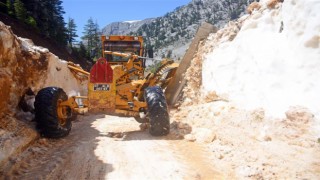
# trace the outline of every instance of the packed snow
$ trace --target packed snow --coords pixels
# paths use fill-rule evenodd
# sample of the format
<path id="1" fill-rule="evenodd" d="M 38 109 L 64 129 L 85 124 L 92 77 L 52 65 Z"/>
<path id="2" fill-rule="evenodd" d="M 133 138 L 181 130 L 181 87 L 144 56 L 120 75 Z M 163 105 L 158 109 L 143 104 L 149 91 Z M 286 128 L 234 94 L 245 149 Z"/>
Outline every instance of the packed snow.
<path id="1" fill-rule="evenodd" d="M 71 72 L 68 66 L 68 62 L 60 59 L 56 56 L 54 54 L 50 53 L 48 49 L 39 46 L 35 46 L 31 40 L 18 37 L 21 41 L 21 46 L 22 50 L 34 54 L 35 57 L 40 56 L 41 53 L 48 55 L 46 57 L 48 62 L 47 73 L 43 75 L 44 80 L 40 83 L 36 83 L 32 89 L 39 90 L 40 88 L 54 86 L 63 88 L 63 89 L 67 94 L 69 96 L 85 95 L 87 92 L 87 88 L 86 81 L 82 81 L 76 78 Z"/>
<path id="2" fill-rule="evenodd" d="M 129 21 L 123 21 L 126 23 L 135 23 L 140 21 L 142 20 L 133 20 Z"/>
<path id="3" fill-rule="evenodd" d="M 320 15 L 319 11 L 320 7 L 320 1 L 313 0 L 309 1 L 297 0 L 284 1 L 277 10 L 266 8 L 266 3 L 262 0 L 263 8 L 259 11 L 254 11 L 251 17 L 245 21 L 237 35 L 233 41 L 226 41 L 222 43 L 211 52 L 206 55 L 203 64 L 203 88 L 205 92 L 216 91 L 219 96 L 222 96 L 244 108 L 249 109 L 260 107 L 264 108 L 267 114 L 276 117 L 284 117 L 286 111 L 292 106 L 300 105 L 309 108 L 318 118 L 320 114 L 320 108 L 319 104 L 320 100 L 320 70 Z M 213 39 L 215 34 L 208 38 Z M 246 16 L 241 19 L 249 18 Z"/>
<path id="4" fill-rule="evenodd" d="M 217 169 L 225 174 L 225 179 L 317 179 L 320 175 L 320 155 L 319 151 L 320 129 L 319 107 L 320 97 L 319 93 L 320 83 L 320 60 L 319 36 L 320 28 L 320 1 L 312 1 L 294 0 L 290 1 L 264 0 L 259 3 L 259 8 L 227 25 L 216 33 L 209 36 L 207 40 L 199 45 L 199 49 L 185 75 L 187 81 L 180 107 L 171 113 L 173 123 L 171 132 L 177 136 L 183 136 L 186 140 L 201 143 L 206 143 L 212 154 L 208 154 L 207 158 L 216 165 Z"/>

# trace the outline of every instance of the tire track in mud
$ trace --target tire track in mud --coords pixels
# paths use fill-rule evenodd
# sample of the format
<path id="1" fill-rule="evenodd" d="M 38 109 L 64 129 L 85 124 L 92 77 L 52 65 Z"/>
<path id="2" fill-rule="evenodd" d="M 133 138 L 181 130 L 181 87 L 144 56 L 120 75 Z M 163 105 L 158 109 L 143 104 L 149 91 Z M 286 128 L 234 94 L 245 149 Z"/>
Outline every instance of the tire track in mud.
<path id="1" fill-rule="evenodd" d="M 15 158 L 2 169 L 4 179 L 129 179 L 218 179 L 222 178 L 208 162 L 206 150 L 198 144 L 175 138 L 171 135 L 164 137 L 153 137 L 146 131 L 141 131 L 138 124 L 131 118 L 123 118 L 114 116 L 96 115 L 89 115 L 87 116 L 80 116 L 78 121 L 74 122 L 70 135 L 62 139 L 50 139 L 42 138 L 36 142 L 23 153 L 19 157 Z"/>
<path id="2" fill-rule="evenodd" d="M 99 135 L 99 132 L 91 127 L 91 120 L 102 116 L 86 116 L 82 117 L 80 116 L 79 120 L 73 123 L 73 128 L 69 136 L 61 139 L 51 139 L 41 138 L 30 147 L 22 154 L 7 164 L 3 170 L 4 178 L 7 179 L 55 179 L 57 178 L 62 179 L 67 178 L 71 179 L 78 178 L 85 179 L 87 178 L 104 179 L 105 174 L 100 172 L 107 172 L 111 168 L 106 164 L 105 164 L 96 158 L 93 151 L 97 143 L 95 137 Z M 93 174 L 94 171 L 94 178 Z"/>
<path id="3" fill-rule="evenodd" d="M 190 169 L 188 172 L 189 176 L 185 178 L 188 179 L 226 179 L 224 176 L 213 167 L 212 166 L 213 162 L 210 162 L 209 154 L 211 154 L 207 149 L 200 144 L 193 142 L 181 141 L 179 141 L 175 143 L 172 143 L 173 150 L 177 152 L 177 156 L 179 157 L 180 161 L 184 163 L 184 164 L 188 164 L 188 168 Z"/>

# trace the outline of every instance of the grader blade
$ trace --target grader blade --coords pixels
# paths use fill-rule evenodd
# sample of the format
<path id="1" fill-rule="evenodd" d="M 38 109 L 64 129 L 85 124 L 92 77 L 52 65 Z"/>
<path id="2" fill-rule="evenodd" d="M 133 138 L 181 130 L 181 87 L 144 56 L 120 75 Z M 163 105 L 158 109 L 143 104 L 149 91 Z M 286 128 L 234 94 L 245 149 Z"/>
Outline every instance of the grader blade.
<path id="1" fill-rule="evenodd" d="M 165 93 L 168 105 L 173 106 L 174 106 L 178 99 L 178 97 L 186 83 L 186 81 L 183 76 L 184 74 L 187 70 L 190 65 L 193 58 L 193 56 L 198 48 L 199 43 L 203 40 L 208 37 L 210 33 L 214 33 L 218 30 L 217 29 L 216 27 L 208 23 L 203 23 L 199 29 L 198 30 L 196 35 L 179 65 L 174 76 L 171 81 L 170 81 L 166 90 Z"/>

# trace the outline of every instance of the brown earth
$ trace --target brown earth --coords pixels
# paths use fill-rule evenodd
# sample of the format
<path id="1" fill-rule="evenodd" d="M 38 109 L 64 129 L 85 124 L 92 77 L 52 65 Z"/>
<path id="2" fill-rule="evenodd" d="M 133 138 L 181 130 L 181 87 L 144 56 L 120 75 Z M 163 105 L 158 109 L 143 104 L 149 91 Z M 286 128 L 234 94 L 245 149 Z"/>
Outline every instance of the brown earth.
<path id="1" fill-rule="evenodd" d="M 21 154 L 11 158 L 9 162 L 0 169 L 0 175 L 7 179 L 219 179 L 223 178 L 220 173 L 216 171 L 214 163 L 209 161 L 210 153 L 203 145 L 182 140 L 180 136 L 173 133 L 166 137 L 153 137 L 146 131 L 140 129 L 139 124 L 132 118 L 127 118 L 105 115 L 94 115 L 90 114 L 85 116 L 80 116 L 77 121 L 73 123 L 73 128 L 69 136 L 65 138 L 56 140 L 41 138 Z"/>
<path id="2" fill-rule="evenodd" d="M 35 130 L 35 125 L 31 122 L 34 116 L 32 113 L 33 108 L 34 94 L 44 87 L 51 86 L 58 86 L 70 91 L 70 90 L 75 91 L 83 86 L 86 87 L 85 83 L 80 80 L 76 79 L 67 66 L 67 62 L 59 60 L 58 57 L 51 53 L 45 48 L 34 46 L 31 40 L 17 37 L 8 26 L 7 26 L 0 21 L 0 107 L 0 166 L 5 163 L 13 157 L 24 151 L 38 136 L 38 134 Z"/>

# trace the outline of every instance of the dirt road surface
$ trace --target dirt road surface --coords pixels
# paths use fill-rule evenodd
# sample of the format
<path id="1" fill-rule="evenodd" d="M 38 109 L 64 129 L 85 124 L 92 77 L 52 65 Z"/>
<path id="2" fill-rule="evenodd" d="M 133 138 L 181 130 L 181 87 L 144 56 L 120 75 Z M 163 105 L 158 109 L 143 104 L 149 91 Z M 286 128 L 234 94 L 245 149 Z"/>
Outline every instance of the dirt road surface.
<path id="1" fill-rule="evenodd" d="M 208 154 L 206 148 L 197 143 L 189 142 L 177 137 L 172 134 L 165 137 L 154 137 L 148 134 L 148 130 L 141 130 L 138 123 L 132 118 L 127 118 L 105 115 L 87 115 L 85 116 L 78 116 L 78 120 L 73 123 L 73 127 L 70 135 L 64 138 L 56 140 L 42 138 L 37 141 L 23 153 L 18 157 L 11 159 L 11 162 L 5 166 L 2 173 L 5 179 L 214 179 L 220 179 L 221 175 L 214 169 L 209 161 Z"/>

